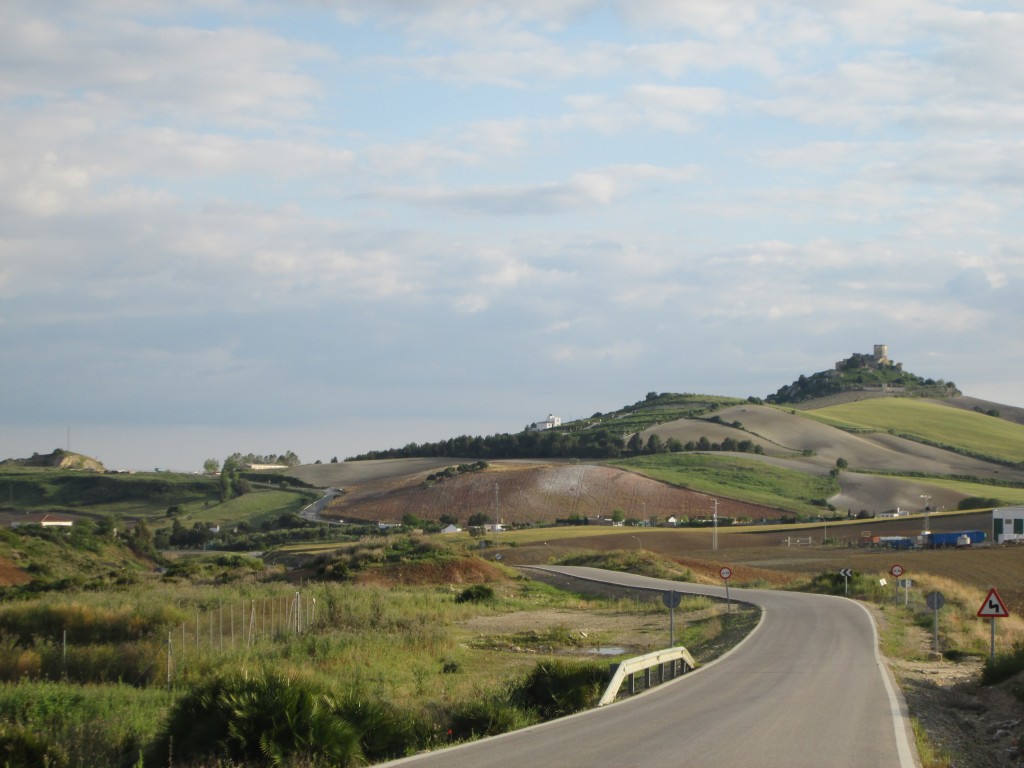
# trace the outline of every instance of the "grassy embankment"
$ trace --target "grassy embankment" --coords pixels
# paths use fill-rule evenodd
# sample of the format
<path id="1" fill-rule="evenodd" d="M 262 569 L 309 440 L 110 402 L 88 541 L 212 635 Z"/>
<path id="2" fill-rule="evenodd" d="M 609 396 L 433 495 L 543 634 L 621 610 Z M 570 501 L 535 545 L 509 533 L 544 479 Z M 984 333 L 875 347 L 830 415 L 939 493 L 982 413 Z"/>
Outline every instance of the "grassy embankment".
<path id="1" fill-rule="evenodd" d="M 650 455 L 609 462 L 613 466 L 624 468 L 679 487 L 779 509 L 790 510 L 801 516 L 816 516 L 828 511 L 825 500 L 840 490 L 835 478 L 813 476 L 802 472 L 780 468 L 750 459 L 702 454 L 676 453 Z"/>

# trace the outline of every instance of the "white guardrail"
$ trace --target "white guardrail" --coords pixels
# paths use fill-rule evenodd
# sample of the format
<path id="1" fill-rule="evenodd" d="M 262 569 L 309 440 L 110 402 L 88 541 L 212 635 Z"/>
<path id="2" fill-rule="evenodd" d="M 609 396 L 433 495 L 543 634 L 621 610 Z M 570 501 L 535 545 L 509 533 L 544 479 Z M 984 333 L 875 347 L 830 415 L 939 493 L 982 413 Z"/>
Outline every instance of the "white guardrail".
<path id="1" fill-rule="evenodd" d="M 636 693 L 637 673 L 643 671 L 643 688 L 648 689 L 654 684 L 663 683 L 696 668 L 696 663 L 686 648 L 681 646 L 654 652 L 619 662 L 605 691 L 597 706 L 604 706 L 615 701 L 622 685 L 628 678 L 630 694 Z M 654 683 L 652 672 L 657 667 L 659 671 L 658 678 Z"/>

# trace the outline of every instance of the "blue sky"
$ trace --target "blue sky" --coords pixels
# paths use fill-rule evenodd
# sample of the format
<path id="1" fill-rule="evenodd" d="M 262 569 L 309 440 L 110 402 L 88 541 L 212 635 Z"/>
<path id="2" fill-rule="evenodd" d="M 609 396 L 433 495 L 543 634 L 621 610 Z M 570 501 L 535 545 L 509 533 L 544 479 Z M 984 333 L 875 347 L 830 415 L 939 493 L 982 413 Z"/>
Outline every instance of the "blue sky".
<path id="1" fill-rule="evenodd" d="M 571 419 L 621 407 L 655 390 L 759 397 L 880 342 L 914 374 L 953 381 L 969 395 L 1024 406 L 1022 291 L 1024 280 L 1024 12 L 1017 3 L 901 0 L 747 2 L 743 0 L 523 0 L 519 2 L 268 0 L 14 0 L 0 9 L 0 459 L 70 446 L 113 467 L 198 470 L 207 457 L 294 450 L 305 462 L 451 436 L 516 431 L 551 412 Z"/>

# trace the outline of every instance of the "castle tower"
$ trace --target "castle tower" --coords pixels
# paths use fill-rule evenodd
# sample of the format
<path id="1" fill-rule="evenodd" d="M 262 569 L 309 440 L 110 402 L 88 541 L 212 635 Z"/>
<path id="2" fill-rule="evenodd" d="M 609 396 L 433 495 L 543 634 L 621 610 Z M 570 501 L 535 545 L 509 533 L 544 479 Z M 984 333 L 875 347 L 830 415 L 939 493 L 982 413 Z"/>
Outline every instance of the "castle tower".
<path id="1" fill-rule="evenodd" d="M 873 355 L 874 359 L 877 364 L 888 364 L 887 345 L 883 344 L 875 344 L 873 348 Z"/>

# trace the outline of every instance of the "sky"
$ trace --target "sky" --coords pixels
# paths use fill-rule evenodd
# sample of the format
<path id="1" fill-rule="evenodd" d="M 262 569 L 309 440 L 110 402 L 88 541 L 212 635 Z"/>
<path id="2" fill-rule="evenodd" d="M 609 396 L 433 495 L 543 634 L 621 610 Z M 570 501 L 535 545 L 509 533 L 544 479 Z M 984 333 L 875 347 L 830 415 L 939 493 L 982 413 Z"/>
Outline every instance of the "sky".
<path id="1" fill-rule="evenodd" d="M 0 5 L 0 459 L 70 447 L 113 468 L 199 471 L 207 458 L 295 451 L 304 463 L 456 436 L 514 432 L 553 413 L 570 420 L 632 404 L 653 391 L 760 397 L 880 343 L 913 374 L 954 382 L 967 395 L 1024 406 L 1024 6 L 1019 2 L 936 0 L 516 0 L 8 0 Z"/>

